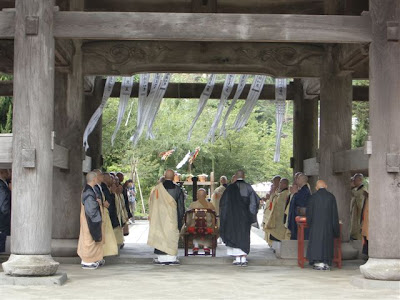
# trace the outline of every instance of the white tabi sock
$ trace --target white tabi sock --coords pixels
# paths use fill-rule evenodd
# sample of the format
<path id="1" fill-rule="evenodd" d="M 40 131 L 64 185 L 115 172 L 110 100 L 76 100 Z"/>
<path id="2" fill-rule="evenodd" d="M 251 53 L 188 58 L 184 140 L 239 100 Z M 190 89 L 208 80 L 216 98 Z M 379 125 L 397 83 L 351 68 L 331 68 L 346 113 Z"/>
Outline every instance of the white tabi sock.
<path id="1" fill-rule="evenodd" d="M 247 262 L 247 260 L 246 256 L 242 256 L 241 259 L 241 261 L 239 262 L 243 263 Z"/>
<path id="2" fill-rule="evenodd" d="M 241 263 L 241 257 L 240 256 L 236 256 L 236 261 L 235 259 L 236 262 Z"/>

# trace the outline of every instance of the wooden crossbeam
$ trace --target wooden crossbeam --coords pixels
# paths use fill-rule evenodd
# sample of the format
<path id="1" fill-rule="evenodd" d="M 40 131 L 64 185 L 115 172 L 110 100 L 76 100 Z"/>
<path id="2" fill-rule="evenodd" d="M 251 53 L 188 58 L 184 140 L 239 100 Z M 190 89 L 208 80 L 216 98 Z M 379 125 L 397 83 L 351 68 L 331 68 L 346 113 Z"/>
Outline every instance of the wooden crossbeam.
<path id="1" fill-rule="evenodd" d="M 289 42 L 312 43 L 367 43 L 371 41 L 370 15 L 356 16 L 330 15 L 300 15 L 278 14 L 229 14 L 177 13 L 117 12 L 84 12 L 60 11 L 54 13 L 54 37 L 59 38 L 77 39 L 140 40 L 200 41 L 211 41 L 226 42 L 230 41 L 243 42 Z M 0 15 L 0 38 L 14 38 L 14 12 L 4 10 Z"/>
<path id="2" fill-rule="evenodd" d="M 164 98 L 183 99 L 198 99 L 205 87 L 205 83 L 170 83 L 168 87 Z M 368 93 L 369 91 L 368 86 L 353 86 L 353 101 L 368 101 Z M 265 85 L 260 95 L 260 100 L 275 100 L 275 85 Z M 12 81 L 0 81 L 0 96 L 12 96 L 13 92 Z M 219 99 L 223 88 L 223 84 L 216 84 L 210 97 L 212 99 Z M 111 97 L 120 97 L 121 82 L 117 82 L 114 86 Z M 287 89 L 287 100 L 294 100 L 294 88 L 292 82 Z M 138 83 L 134 83 L 131 95 L 131 97 L 138 97 Z M 247 84 L 242 92 L 241 99 L 247 97 L 250 88 L 250 84 Z M 236 84 L 232 90 L 236 91 Z M 104 86 L 105 82 L 105 78 L 102 85 Z"/>
<path id="3" fill-rule="evenodd" d="M 369 160 L 369 156 L 364 153 L 364 147 L 334 153 L 333 158 L 333 172 L 340 173 L 348 171 L 364 173 L 364 174 L 368 172 Z"/>

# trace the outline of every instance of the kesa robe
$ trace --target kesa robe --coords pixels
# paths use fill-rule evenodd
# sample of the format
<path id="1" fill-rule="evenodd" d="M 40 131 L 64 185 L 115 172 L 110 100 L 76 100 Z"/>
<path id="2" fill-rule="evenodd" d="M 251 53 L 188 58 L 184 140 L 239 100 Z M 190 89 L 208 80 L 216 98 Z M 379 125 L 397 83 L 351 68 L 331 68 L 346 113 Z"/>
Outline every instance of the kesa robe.
<path id="1" fill-rule="evenodd" d="M 177 256 L 178 252 L 179 231 L 178 228 L 178 206 L 177 202 L 167 191 L 163 184 L 161 182 L 152 190 L 149 201 L 149 222 L 150 224 L 147 244 L 152 247 L 169 255 L 173 256 Z"/>
<path id="2" fill-rule="evenodd" d="M 289 195 L 288 188 L 279 193 L 274 202 L 273 202 L 271 214 L 267 223 L 266 227 L 270 234 L 275 238 L 279 240 L 283 240 L 286 239 L 286 228 L 284 222 L 284 215 L 286 202 Z"/>
<path id="3" fill-rule="evenodd" d="M 124 243 L 123 228 L 124 225 L 127 219 L 126 212 L 124 214 L 123 204 L 124 200 L 122 194 L 113 194 L 115 203 L 116 211 L 118 222 L 118 226 L 113 228 L 117 244 L 117 245 L 121 245 Z"/>
<path id="4" fill-rule="evenodd" d="M 91 186 L 86 185 L 82 194 L 80 221 L 80 231 L 77 252 L 83 262 L 88 263 L 96 262 L 103 259 L 102 224 L 102 219 L 101 210 L 99 204 L 96 200 L 96 196 L 95 192 Z"/>
<path id="5" fill-rule="evenodd" d="M 336 200 L 333 194 L 332 194 L 325 189 L 320 189 L 310 197 L 309 204 L 306 212 L 307 222 L 309 226 L 309 241 L 307 251 L 307 257 L 311 265 L 315 262 L 323 262 L 331 265 L 334 254 L 334 238 L 339 237 L 340 235 L 340 228 Z"/>
<path id="6" fill-rule="evenodd" d="M 308 205 L 310 195 L 310 190 L 308 186 L 304 185 L 293 197 L 293 198 L 290 203 L 289 213 L 288 218 L 288 229 L 290 230 L 291 234 L 291 240 L 297 240 L 297 224 L 295 220 L 295 218 L 299 215 L 299 211 L 306 208 Z M 307 241 L 308 237 L 308 229 L 306 229 L 304 235 L 304 237 Z"/>
<path id="7" fill-rule="evenodd" d="M 118 250 L 117 243 L 111 222 L 109 214 L 109 210 L 104 205 L 102 209 L 103 233 L 104 233 L 103 238 L 103 256 L 111 256 L 118 255 Z M 101 186 L 95 185 L 94 189 L 98 198 L 102 199 L 103 206 L 105 201 L 105 197 L 102 191 Z"/>
<path id="8" fill-rule="evenodd" d="M 266 202 L 263 218 L 263 229 L 265 233 L 264 239 L 270 246 L 272 245 L 272 241 L 270 239 L 270 232 L 266 225 L 267 225 L 271 215 L 273 204 L 275 200 L 278 196 L 278 192 L 277 190 L 272 194 L 271 194 L 269 199 Z"/>
<path id="9" fill-rule="evenodd" d="M 257 222 L 257 215 L 260 199 L 251 186 L 251 185 L 242 180 L 237 180 L 236 182 L 228 186 L 221 199 L 220 204 L 220 235 L 227 247 L 239 249 L 247 254 L 250 252 L 250 235 L 251 225 Z"/>
<path id="10" fill-rule="evenodd" d="M 350 207 L 351 215 L 351 233 L 350 235 L 352 239 L 356 240 L 360 240 L 362 239 L 361 228 L 362 210 L 364 203 L 365 199 L 365 195 L 367 192 L 366 188 L 362 185 L 352 190 L 352 198 Z"/>

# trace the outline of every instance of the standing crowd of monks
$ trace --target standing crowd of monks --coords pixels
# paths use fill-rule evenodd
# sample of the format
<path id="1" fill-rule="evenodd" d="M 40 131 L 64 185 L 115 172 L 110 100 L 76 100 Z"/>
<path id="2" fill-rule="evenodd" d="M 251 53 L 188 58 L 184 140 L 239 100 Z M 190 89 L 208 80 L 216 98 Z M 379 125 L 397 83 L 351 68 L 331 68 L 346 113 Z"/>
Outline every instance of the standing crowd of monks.
<path id="1" fill-rule="evenodd" d="M 134 213 L 130 209 L 128 195 L 133 184 L 132 180 L 129 180 L 124 183 L 124 175 L 120 172 L 116 173 L 103 173 L 99 170 L 94 170 L 86 175 L 86 184 L 83 190 L 81 200 L 80 228 L 80 232 L 77 252 L 82 261 L 81 266 L 85 269 L 96 269 L 105 263 L 104 257 L 118 255 L 118 249 L 123 248 L 124 244 L 124 235 L 129 235 L 129 229 L 128 225 Z"/>

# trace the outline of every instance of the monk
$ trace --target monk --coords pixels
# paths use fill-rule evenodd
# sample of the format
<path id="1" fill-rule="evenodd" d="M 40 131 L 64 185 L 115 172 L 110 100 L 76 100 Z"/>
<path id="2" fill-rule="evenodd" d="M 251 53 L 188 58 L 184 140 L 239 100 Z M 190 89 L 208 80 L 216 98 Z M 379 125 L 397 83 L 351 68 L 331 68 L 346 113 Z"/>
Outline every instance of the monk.
<path id="1" fill-rule="evenodd" d="M 288 179 L 284 178 L 280 180 L 278 192 L 277 196 L 273 202 L 272 207 L 271 214 L 268 221 L 266 225 L 267 230 L 269 230 L 271 240 L 280 241 L 286 239 L 286 230 L 284 222 L 284 218 L 285 206 L 290 193 L 288 189 L 289 185 Z"/>
<path id="2" fill-rule="evenodd" d="M 110 205 L 106 199 L 102 190 L 101 184 L 104 179 L 103 173 L 99 169 L 93 170 L 97 175 L 97 183 L 94 188 L 97 198 L 101 199 L 102 205 L 102 220 L 103 224 L 102 224 L 104 236 L 103 237 L 103 257 L 109 256 L 113 256 L 118 255 L 118 249 L 117 244 L 110 217 L 108 208 Z"/>
<path id="3" fill-rule="evenodd" d="M 271 183 L 272 182 L 270 193 L 266 196 L 266 203 L 264 211 L 263 220 L 262 226 L 265 233 L 265 237 L 264 238 L 271 247 L 272 245 L 272 241 L 270 238 L 270 233 L 266 226 L 269 220 L 274 202 L 278 195 L 279 188 L 279 184 L 281 179 L 281 176 L 277 175 L 272 179 Z"/>
<path id="4" fill-rule="evenodd" d="M 316 185 L 317 192 L 310 197 L 306 213 L 307 223 L 310 229 L 309 236 L 309 241 L 307 251 L 307 258 L 315 270 L 330 270 L 334 254 L 334 238 L 338 238 L 340 235 L 340 229 L 337 205 L 334 195 L 327 191 L 327 185 L 323 180 L 319 180 Z"/>
<path id="5" fill-rule="evenodd" d="M 292 200 L 294 196 L 298 191 L 299 189 L 297 184 L 292 184 L 289 189 L 289 191 L 290 193 L 286 202 L 285 209 L 284 218 L 284 222 L 286 230 L 286 239 L 290 240 L 291 236 L 291 233 L 289 229 L 288 228 L 288 223 L 289 217 L 288 219 L 290 206 Z"/>
<path id="6" fill-rule="evenodd" d="M 82 193 L 81 201 L 80 230 L 77 252 L 81 259 L 82 260 L 81 265 L 83 269 L 96 269 L 100 266 L 104 265 L 105 262 L 103 258 L 103 240 L 102 242 L 103 235 L 102 228 L 101 199 L 97 198 L 94 187 L 97 183 L 97 174 L 94 172 L 89 172 L 86 176 L 86 185 Z"/>
<path id="7" fill-rule="evenodd" d="M 297 225 L 295 219 L 298 216 L 305 216 L 306 210 L 308 203 L 309 198 L 311 194 L 310 189 L 308 185 L 308 178 L 305 174 L 300 174 L 297 179 L 297 183 L 300 189 L 293 197 L 290 204 L 288 219 L 288 228 L 291 233 L 291 240 L 297 240 Z M 305 233 L 305 239 L 308 240 L 308 231 L 306 228 Z"/>
<path id="8" fill-rule="evenodd" d="M 164 178 L 165 179 L 163 183 L 158 183 L 152 190 L 149 201 L 149 220 L 150 224 L 147 244 L 155 249 L 155 253 L 158 257 L 152 262 L 159 265 L 180 265 L 179 261 L 177 257 L 178 251 L 179 233 L 182 227 L 185 210 L 185 196 L 182 188 L 173 182 L 175 172 L 170 169 L 165 172 Z"/>
<path id="9" fill-rule="evenodd" d="M 226 176 L 221 176 L 220 179 L 220 186 L 217 188 L 215 190 L 211 197 L 211 202 L 213 205 L 215 209 L 217 216 L 219 216 L 219 211 L 220 211 L 219 207 L 220 205 L 220 200 L 225 190 L 228 185 L 228 181 Z"/>
<path id="10" fill-rule="evenodd" d="M 364 176 L 361 174 L 355 174 L 353 177 L 353 183 L 354 187 L 352 190 L 352 197 L 350 206 L 351 218 L 351 232 L 350 237 L 354 240 L 361 240 L 362 238 L 361 230 L 362 208 L 363 208 L 365 199 L 368 194 L 367 190 L 363 184 Z"/>
<path id="11" fill-rule="evenodd" d="M 221 199 L 220 206 L 220 235 L 227 247 L 227 255 L 235 257 L 233 264 L 237 266 L 242 266 L 246 267 L 248 265 L 247 256 L 250 251 L 250 233 L 252 224 L 257 223 L 257 215 L 259 207 L 259 203 L 260 199 L 251 186 L 251 185 L 244 181 L 245 175 L 244 171 L 240 170 L 236 172 L 236 182 L 227 187 Z"/>
<path id="12" fill-rule="evenodd" d="M 215 211 L 215 208 L 213 204 L 207 201 L 207 191 L 201 187 L 197 192 L 197 201 L 191 203 L 188 210 L 201 209 L 209 209 Z M 195 238 L 193 240 L 193 254 L 196 255 L 198 254 L 200 246 L 203 246 L 204 254 L 209 256 L 211 252 L 210 249 L 212 243 L 211 238 L 201 238 L 203 239 Z M 190 227 L 195 227 L 195 221 L 192 214 L 189 214 L 187 220 L 186 224 L 183 231 Z M 212 217 L 208 212 L 206 215 L 207 227 L 212 228 L 216 225 L 213 222 Z"/>

